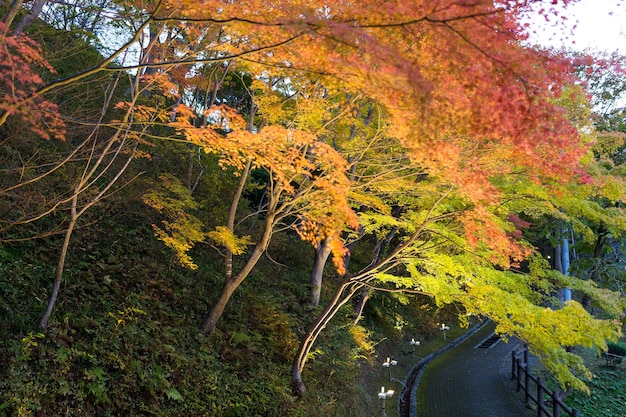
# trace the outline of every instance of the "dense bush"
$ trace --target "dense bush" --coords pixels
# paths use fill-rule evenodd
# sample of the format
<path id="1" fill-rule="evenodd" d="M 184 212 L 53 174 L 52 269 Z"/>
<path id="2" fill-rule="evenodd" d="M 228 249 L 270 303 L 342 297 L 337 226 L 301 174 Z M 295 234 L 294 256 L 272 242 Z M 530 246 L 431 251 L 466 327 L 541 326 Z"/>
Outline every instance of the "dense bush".
<path id="1" fill-rule="evenodd" d="M 620 342 L 615 343 L 611 342 L 609 342 L 608 344 L 607 342 L 608 349 L 608 353 L 621 356 L 626 357 L 626 343 Z"/>

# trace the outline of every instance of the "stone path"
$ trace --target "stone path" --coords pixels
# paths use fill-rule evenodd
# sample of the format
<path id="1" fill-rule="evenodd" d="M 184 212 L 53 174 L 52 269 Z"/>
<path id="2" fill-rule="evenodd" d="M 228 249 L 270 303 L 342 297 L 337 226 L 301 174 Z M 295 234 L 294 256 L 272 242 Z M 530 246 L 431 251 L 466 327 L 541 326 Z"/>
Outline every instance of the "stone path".
<path id="1" fill-rule="evenodd" d="M 428 364 L 418 383 L 417 394 L 417 417 L 528 417 L 532 411 L 525 408 L 514 390 L 514 385 L 510 378 L 510 354 L 520 343 L 514 339 L 506 343 L 500 340 L 487 349 L 477 347 L 493 333 L 494 325 L 490 323 L 457 347 L 441 355 Z"/>

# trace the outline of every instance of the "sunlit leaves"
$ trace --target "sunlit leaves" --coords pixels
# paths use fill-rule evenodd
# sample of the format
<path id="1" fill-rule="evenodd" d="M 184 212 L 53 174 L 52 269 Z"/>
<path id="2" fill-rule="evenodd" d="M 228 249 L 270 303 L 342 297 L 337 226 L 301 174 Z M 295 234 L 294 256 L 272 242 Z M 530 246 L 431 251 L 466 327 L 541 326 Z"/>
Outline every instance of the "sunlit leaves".
<path id="1" fill-rule="evenodd" d="M 300 219 L 295 229 L 302 239 L 309 241 L 315 245 L 323 239 L 331 238 L 333 258 L 338 268 L 342 268 L 342 259 L 346 253 L 338 234 L 347 227 L 356 228 L 357 218 L 349 204 L 346 196 L 350 182 L 346 175 L 347 163 L 337 151 L 323 142 L 318 141 L 316 136 L 303 130 L 288 128 L 277 125 L 266 126 L 259 132 L 254 133 L 245 128 L 245 121 L 232 109 L 222 106 L 212 110 L 213 123 L 205 128 L 196 128 L 184 119 L 173 124 L 186 138 L 200 146 L 206 151 L 217 155 L 222 166 L 241 170 L 247 161 L 251 161 L 254 167 L 269 171 L 273 189 L 280 193 L 284 193 L 283 202 L 277 210 L 290 210 Z"/>
<path id="2" fill-rule="evenodd" d="M 214 230 L 207 233 L 207 236 L 217 245 L 225 248 L 235 255 L 240 255 L 245 252 L 246 247 L 253 243 L 250 236 L 237 237 L 231 230 L 224 226 L 218 226 Z"/>
<path id="3" fill-rule="evenodd" d="M 576 172 L 580 148 L 576 132 L 566 121 L 564 114 L 550 99 L 559 95 L 566 82 L 570 81 L 566 60 L 522 47 L 513 40 L 523 36 L 516 25 L 515 15 L 525 7 L 523 2 L 477 2 L 460 5 L 454 1 L 423 2 L 418 5 L 401 2 L 384 3 L 385 13 L 371 13 L 381 7 L 380 2 L 363 1 L 357 6 L 340 2 L 278 2 L 269 7 L 263 3 L 209 1 L 200 7 L 193 1 L 162 3 L 153 16 L 160 24 L 179 27 L 181 36 L 163 39 L 175 53 L 170 59 L 191 62 L 207 59 L 222 62 L 243 54 L 247 69 L 256 74 L 251 89 L 258 98 L 259 113 L 270 123 L 284 123 L 288 118 L 298 130 L 319 126 L 328 118 L 324 89 L 337 86 L 366 96 L 384 108 L 393 128 L 389 133 L 408 149 L 410 156 L 424 168 L 446 177 L 464 190 L 471 199 L 491 199 L 497 192 L 487 182 L 490 175 L 504 172 L 512 162 L 547 175 L 557 173 L 565 178 Z M 300 101 L 295 117 L 286 116 L 285 97 L 292 95 Z M 302 73 L 317 79 L 304 89 Z M 191 35 L 186 41 L 194 46 L 184 49 L 181 44 L 185 32 Z M 276 80 L 281 80 L 288 88 L 278 95 Z M 486 153 L 493 156 L 490 161 L 483 157 Z M 181 84 L 185 78 L 175 77 Z M 167 52 L 168 45 L 160 45 Z"/>
<path id="4" fill-rule="evenodd" d="M 162 184 L 162 190 L 155 190 L 144 194 L 143 201 L 166 217 L 161 222 L 161 227 L 155 224 L 151 225 L 155 231 L 155 235 L 167 246 L 173 250 L 179 262 L 183 265 L 192 269 L 198 269 L 188 253 L 194 244 L 205 239 L 206 234 L 202 231 L 204 224 L 201 220 L 189 213 L 189 210 L 197 208 L 197 204 L 191 196 L 188 189 L 174 177 L 170 175 L 164 175 L 160 177 Z"/>
<path id="5" fill-rule="evenodd" d="M 478 311 L 486 313 L 498 322 L 497 331 L 502 333 L 515 334 L 530 344 L 532 350 L 541 357 L 543 363 L 559 380 L 562 386 L 571 386 L 576 389 L 587 390 L 586 386 L 579 378 L 587 376 L 589 371 L 585 367 L 580 357 L 566 351 L 565 346 L 605 347 L 605 339 L 614 340 L 619 333 L 620 325 L 618 321 L 599 320 L 590 315 L 580 304 L 574 301 L 566 304 L 563 308 L 555 309 L 539 306 L 529 302 L 519 294 L 502 290 L 494 286 L 476 286 L 468 290 L 472 305 L 478 307 Z"/>
<path id="6" fill-rule="evenodd" d="M 475 248 L 480 245 L 489 248 L 491 255 L 489 260 L 495 264 L 508 268 L 511 264 L 517 265 L 531 253 L 532 249 L 519 242 L 518 240 L 507 233 L 507 229 L 511 225 L 507 225 L 504 221 L 493 215 L 484 207 L 479 206 L 463 214 L 462 219 L 468 244 L 471 248 Z"/>

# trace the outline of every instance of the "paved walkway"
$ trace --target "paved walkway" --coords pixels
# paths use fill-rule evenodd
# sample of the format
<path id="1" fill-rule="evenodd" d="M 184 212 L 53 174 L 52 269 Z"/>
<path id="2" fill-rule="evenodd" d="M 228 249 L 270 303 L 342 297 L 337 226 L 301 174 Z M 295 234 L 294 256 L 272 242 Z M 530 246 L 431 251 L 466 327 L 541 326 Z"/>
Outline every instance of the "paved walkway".
<path id="1" fill-rule="evenodd" d="M 514 385 L 510 379 L 510 353 L 519 345 L 515 339 L 505 343 L 500 340 L 489 348 L 475 348 L 492 334 L 495 325 L 490 323 L 460 345 L 438 357 L 428 364 L 419 382 L 417 390 L 417 417 L 528 417 L 532 412 L 524 407 L 514 390 Z"/>

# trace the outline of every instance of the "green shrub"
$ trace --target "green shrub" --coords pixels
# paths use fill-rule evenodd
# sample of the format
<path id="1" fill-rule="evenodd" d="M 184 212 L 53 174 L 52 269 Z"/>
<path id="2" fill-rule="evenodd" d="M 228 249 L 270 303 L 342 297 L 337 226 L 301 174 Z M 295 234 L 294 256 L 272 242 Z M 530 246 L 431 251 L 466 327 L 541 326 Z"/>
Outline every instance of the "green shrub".
<path id="1" fill-rule="evenodd" d="M 608 353 L 621 356 L 626 356 L 626 343 L 620 342 L 615 343 L 611 342 L 609 342 L 608 344 L 607 342 L 608 349 Z"/>

